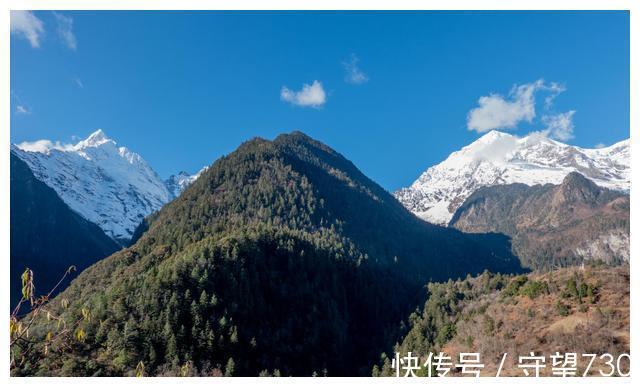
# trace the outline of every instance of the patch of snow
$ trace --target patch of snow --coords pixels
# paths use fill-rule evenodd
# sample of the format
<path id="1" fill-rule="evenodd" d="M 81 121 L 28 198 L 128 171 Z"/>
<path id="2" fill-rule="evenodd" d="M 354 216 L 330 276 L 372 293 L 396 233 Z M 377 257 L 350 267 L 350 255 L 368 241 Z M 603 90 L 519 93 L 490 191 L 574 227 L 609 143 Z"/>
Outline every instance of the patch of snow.
<path id="1" fill-rule="evenodd" d="M 199 171 L 195 174 L 192 175 L 184 171 L 182 171 L 176 174 L 171 176 L 164 181 L 165 185 L 173 197 L 177 197 L 190 185 L 205 171 L 209 168 L 205 167 Z"/>

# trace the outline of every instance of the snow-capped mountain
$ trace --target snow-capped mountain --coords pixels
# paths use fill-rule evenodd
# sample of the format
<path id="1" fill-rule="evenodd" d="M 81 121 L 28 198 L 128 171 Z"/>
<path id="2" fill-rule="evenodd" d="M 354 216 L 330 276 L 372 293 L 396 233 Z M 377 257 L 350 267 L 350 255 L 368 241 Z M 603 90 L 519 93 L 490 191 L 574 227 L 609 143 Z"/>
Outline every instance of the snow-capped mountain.
<path id="1" fill-rule="evenodd" d="M 12 145 L 12 152 L 26 162 L 36 177 L 55 190 L 62 200 L 72 209 L 104 230 L 107 235 L 123 245 L 129 241 L 135 229 L 144 217 L 157 210 L 174 197 L 156 173 L 141 156 L 123 147 L 118 147 L 115 141 L 107 137 L 102 130 L 97 130 L 87 138 L 74 145 L 63 145 L 46 140 Z"/>
<path id="2" fill-rule="evenodd" d="M 165 185 L 171 194 L 174 198 L 179 196 L 183 191 L 197 179 L 208 167 L 204 167 L 199 171 L 197 173 L 192 175 L 184 171 L 180 171 L 178 174 L 172 175 L 164 181 Z"/>
<path id="3" fill-rule="evenodd" d="M 506 133 L 491 131 L 469 145 L 453 153 L 444 161 L 427 169 L 410 187 L 398 190 L 394 194 L 399 201 L 418 216 L 433 223 L 447 225 L 457 208 L 477 189 L 484 186 L 517 183 L 530 185 L 550 183 L 559 185 L 566 175 L 572 172 L 578 172 L 587 177 L 602 187 L 623 191 L 630 191 L 630 141 L 625 140 L 608 147 L 596 149 L 586 149 L 561 143 L 536 133 L 520 138 Z"/>

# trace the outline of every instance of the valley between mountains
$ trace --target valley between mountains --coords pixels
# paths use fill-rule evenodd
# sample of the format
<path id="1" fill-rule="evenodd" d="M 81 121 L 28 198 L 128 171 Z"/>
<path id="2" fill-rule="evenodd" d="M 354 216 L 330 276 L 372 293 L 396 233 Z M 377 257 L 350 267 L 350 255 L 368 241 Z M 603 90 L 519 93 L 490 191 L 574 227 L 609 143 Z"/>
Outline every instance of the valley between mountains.
<path id="1" fill-rule="evenodd" d="M 182 171 L 164 180 L 140 156 L 99 131 L 74 145 L 63 146 L 46 141 L 11 146 L 11 300 L 21 310 L 12 317 L 11 373 L 15 376 L 258 376 L 355 376 L 388 375 L 393 351 L 484 350 L 493 356 L 502 344 L 530 352 L 584 346 L 588 337 L 597 337 L 590 350 L 629 352 L 628 290 L 630 153 L 628 140 L 600 149 L 582 149 L 535 135 L 523 138 L 492 131 L 425 172 L 409 187 L 391 194 L 366 176 L 344 155 L 298 131 L 269 140 L 254 137 L 193 175 Z M 77 269 L 31 314 L 20 276 L 27 267 L 33 271 L 33 296 L 47 295 L 70 265 Z M 522 332 L 518 326 L 534 322 L 536 331 Z M 581 283 L 592 292 L 582 295 Z"/>

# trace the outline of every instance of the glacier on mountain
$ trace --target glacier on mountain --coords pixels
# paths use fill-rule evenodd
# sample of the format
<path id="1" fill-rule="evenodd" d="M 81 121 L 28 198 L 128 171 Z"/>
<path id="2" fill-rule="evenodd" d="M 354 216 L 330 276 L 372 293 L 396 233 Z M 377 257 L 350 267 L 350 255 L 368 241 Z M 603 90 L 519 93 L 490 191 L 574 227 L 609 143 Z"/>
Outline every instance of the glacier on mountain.
<path id="1" fill-rule="evenodd" d="M 177 187 L 168 187 L 142 157 L 124 147 L 118 147 L 115 141 L 107 137 L 102 130 L 97 130 L 88 137 L 74 145 L 56 143 L 46 140 L 12 145 L 11 151 L 27 163 L 37 178 L 55 190 L 64 202 L 71 208 L 85 218 L 101 227 L 110 237 L 124 245 L 130 240 L 135 229 L 146 216 L 158 210 L 177 195 L 198 176 L 183 176 Z"/>
<path id="2" fill-rule="evenodd" d="M 480 187 L 504 184 L 519 183 L 530 185 L 551 183 L 559 184 L 568 173 L 576 171 L 603 187 L 628 192 L 630 187 L 630 144 L 628 139 L 607 147 L 596 149 L 587 149 L 565 144 L 548 138 L 540 133 L 534 133 L 522 138 L 494 130 L 486 134 L 474 142 L 453 153 L 444 161 L 427 169 L 410 187 L 400 189 L 393 194 L 403 205 L 422 219 L 438 224 L 447 225 L 455 211 L 467 197 Z"/>

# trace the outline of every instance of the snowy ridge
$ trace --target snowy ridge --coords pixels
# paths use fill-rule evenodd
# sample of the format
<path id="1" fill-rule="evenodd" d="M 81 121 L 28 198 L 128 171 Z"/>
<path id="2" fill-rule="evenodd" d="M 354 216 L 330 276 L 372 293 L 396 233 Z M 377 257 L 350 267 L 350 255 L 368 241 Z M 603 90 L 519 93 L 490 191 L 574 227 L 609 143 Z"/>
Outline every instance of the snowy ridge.
<path id="1" fill-rule="evenodd" d="M 55 190 L 67 205 L 86 219 L 98 225 L 112 238 L 122 244 L 129 241 L 135 229 L 145 216 L 159 209 L 173 197 L 161 179 L 142 157 L 124 147 L 118 147 L 116 142 L 106 136 L 102 130 L 97 130 L 87 138 L 74 145 L 63 145 L 45 140 L 35 142 L 12 145 L 11 151 L 28 164 L 36 177 Z"/>
<path id="2" fill-rule="evenodd" d="M 177 197 L 190 185 L 205 171 L 209 168 L 205 167 L 199 171 L 195 174 L 191 175 L 184 171 L 180 171 L 178 174 L 172 175 L 164 181 L 165 186 L 166 186 L 173 198 Z"/>
<path id="3" fill-rule="evenodd" d="M 537 133 L 521 138 L 497 131 L 491 131 L 471 144 L 453 153 L 444 161 L 427 169 L 410 187 L 398 190 L 393 194 L 407 208 L 418 216 L 433 223 L 447 225 L 455 211 L 472 192 L 481 187 L 502 184 L 521 183 L 529 185 L 552 183 L 559 184 L 568 173 L 576 171 L 603 187 L 628 192 L 630 187 L 630 141 L 625 140 L 608 147 L 597 149 L 585 149 L 557 142 Z"/>

